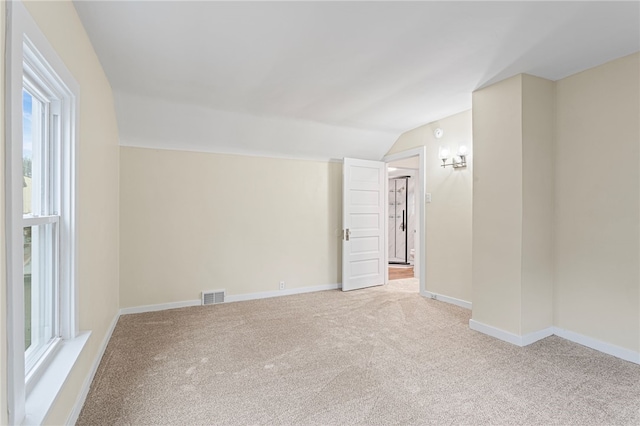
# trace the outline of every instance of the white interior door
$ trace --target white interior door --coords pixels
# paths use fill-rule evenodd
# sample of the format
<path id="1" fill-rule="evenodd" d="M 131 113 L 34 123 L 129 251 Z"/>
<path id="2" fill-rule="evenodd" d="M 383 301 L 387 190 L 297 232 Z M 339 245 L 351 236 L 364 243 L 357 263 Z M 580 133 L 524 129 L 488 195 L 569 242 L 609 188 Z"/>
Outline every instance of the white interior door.
<path id="1" fill-rule="evenodd" d="M 345 158 L 344 162 L 343 185 L 343 255 L 342 290 L 346 291 L 384 284 L 385 278 L 385 246 L 386 242 L 385 225 L 385 198 L 386 164 L 382 162 Z"/>

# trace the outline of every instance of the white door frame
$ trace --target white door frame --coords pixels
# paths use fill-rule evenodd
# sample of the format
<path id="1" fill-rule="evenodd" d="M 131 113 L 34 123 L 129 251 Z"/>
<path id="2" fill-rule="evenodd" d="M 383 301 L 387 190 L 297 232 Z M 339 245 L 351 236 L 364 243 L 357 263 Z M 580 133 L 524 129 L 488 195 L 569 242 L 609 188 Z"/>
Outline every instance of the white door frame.
<path id="1" fill-rule="evenodd" d="M 416 231 L 419 240 L 418 249 L 418 256 L 416 256 L 415 263 L 418 263 L 419 273 L 419 291 L 422 296 L 427 297 L 426 288 L 426 209 L 425 201 L 426 185 L 425 161 L 426 155 L 426 147 L 423 146 L 384 156 L 382 161 L 388 163 L 413 157 L 418 156 L 419 161 L 418 178 L 415 190 L 417 197 L 416 203 L 418 208 L 418 216 L 416 226 Z M 385 269 L 385 284 L 388 283 L 388 263 L 389 259 L 388 246 L 388 235 L 385 234 L 385 263 L 387 266 Z M 385 190 L 385 208 L 386 210 L 385 217 L 388 218 L 388 187 Z M 386 186 L 388 186 L 388 178 L 386 180 Z"/>

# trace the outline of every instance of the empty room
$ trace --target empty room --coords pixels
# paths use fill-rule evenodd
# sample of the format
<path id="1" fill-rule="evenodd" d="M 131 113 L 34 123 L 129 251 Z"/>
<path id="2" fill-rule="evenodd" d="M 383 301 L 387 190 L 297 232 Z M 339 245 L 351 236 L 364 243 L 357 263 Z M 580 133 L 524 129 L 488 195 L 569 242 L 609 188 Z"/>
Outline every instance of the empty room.
<path id="1" fill-rule="evenodd" d="M 218 425 L 441 425 L 640 425 L 640 1 L 511 2 L 401 1 L 128 1 L 10 0 L 0 4 L 2 181 L 0 290 L 0 424 L 24 425 Z"/>

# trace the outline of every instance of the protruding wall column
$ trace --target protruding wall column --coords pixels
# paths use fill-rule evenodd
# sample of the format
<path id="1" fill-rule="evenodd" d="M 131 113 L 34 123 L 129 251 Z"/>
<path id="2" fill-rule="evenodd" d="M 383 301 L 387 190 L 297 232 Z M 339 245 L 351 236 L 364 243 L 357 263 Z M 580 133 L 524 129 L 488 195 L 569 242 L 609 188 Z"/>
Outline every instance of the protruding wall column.
<path id="1" fill-rule="evenodd" d="M 518 75 L 473 93 L 474 186 L 473 191 L 473 258 L 472 263 L 473 303 L 472 328 L 519 345 L 524 345 L 551 334 L 553 322 L 553 259 L 552 255 L 553 199 L 554 82 L 526 75 Z"/>

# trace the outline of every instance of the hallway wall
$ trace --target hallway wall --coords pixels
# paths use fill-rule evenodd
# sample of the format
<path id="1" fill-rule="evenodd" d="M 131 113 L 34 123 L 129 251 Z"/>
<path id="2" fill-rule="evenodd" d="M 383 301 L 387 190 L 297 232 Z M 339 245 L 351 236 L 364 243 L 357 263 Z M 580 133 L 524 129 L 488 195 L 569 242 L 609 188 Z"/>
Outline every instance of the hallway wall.
<path id="1" fill-rule="evenodd" d="M 420 237 L 426 238 L 426 290 L 468 302 L 472 302 L 471 269 L 471 226 L 473 154 L 471 111 L 466 111 L 403 133 L 387 153 L 391 154 L 422 146 L 426 146 L 426 192 L 431 194 L 432 202 L 426 204 L 426 229 Z M 456 152 L 459 144 L 465 144 L 471 153 L 467 167 L 462 169 L 442 168 L 438 154 L 440 146 L 449 146 L 452 152 Z M 441 139 L 436 138 L 433 132 L 438 126 L 445 132 Z"/>

